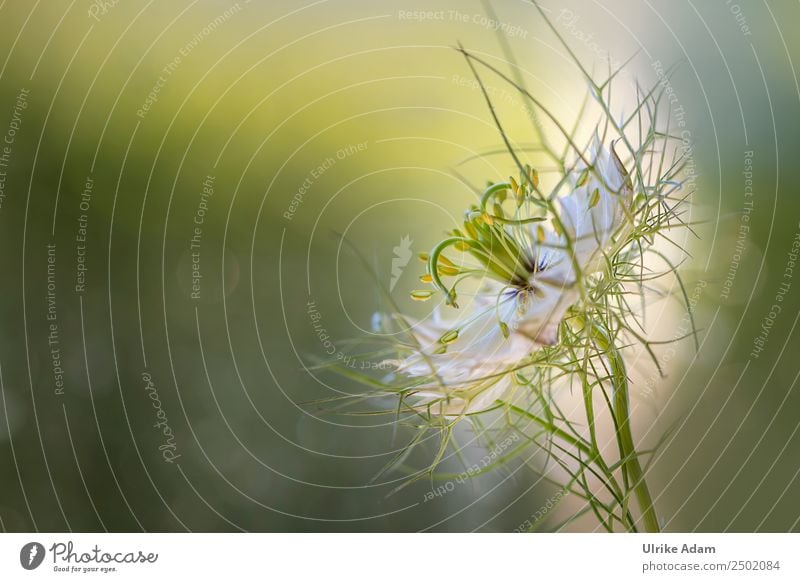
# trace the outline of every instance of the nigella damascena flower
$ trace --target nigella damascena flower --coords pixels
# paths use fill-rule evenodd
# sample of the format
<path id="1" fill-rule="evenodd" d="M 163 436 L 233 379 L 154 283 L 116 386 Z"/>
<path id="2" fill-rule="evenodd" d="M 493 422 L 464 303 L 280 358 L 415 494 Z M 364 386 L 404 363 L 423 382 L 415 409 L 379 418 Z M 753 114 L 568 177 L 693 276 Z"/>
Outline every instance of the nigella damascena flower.
<path id="1" fill-rule="evenodd" d="M 632 190 L 626 170 L 612 148 L 606 149 L 596 139 L 591 149 L 565 178 L 571 189 L 568 195 L 551 199 L 540 192 L 537 173 L 528 166 L 518 181 L 490 185 L 479 204 L 466 213 L 463 231 L 457 228 L 426 257 L 428 272 L 422 279 L 444 292 L 447 306 L 437 306 L 428 322 L 411 322 L 411 331 L 418 345 L 404 360 L 396 361 L 397 371 L 421 382 L 410 391 L 417 406 L 435 415 L 458 416 L 490 409 L 498 399 L 508 397 L 514 386 L 513 368 L 538 349 L 557 343 L 559 326 L 569 308 L 580 299 L 582 280 L 605 264 L 604 255 L 629 220 Z M 456 286 L 472 281 L 474 289 L 460 306 Z M 454 250 L 466 257 L 461 263 L 443 254 Z M 428 299 L 433 291 L 417 291 L 411 294 L 416 299 Z M 445 278 L 456 281 L 450 286 L 445 285 Z"/>

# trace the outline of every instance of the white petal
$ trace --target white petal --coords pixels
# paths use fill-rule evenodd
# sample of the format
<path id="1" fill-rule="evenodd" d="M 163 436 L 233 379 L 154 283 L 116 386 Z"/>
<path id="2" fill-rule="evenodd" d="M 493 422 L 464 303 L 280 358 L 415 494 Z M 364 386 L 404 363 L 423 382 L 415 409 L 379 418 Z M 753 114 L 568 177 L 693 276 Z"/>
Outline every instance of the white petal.
<path id="1" fill-rule="evenodd" d="M 609 242 L 612 235 L 624 220 L 623 204 L 629 203 L 632 192 L 629 187 L 624 169 L 612 152 L 596 142 L 591 149 L 594 171 L 583 186 L 575 187 L 572 193 L 560 199 L 561 211 L 561 218 L 572 241 L 576 258 L 582 269 L 591 271 L 597 264 L 602 250 Z M 582 163 L 575 172 L 574 179 L 586 168 Z M 598 194 L 595 206 L 591 205 L 595 190 Z"/>

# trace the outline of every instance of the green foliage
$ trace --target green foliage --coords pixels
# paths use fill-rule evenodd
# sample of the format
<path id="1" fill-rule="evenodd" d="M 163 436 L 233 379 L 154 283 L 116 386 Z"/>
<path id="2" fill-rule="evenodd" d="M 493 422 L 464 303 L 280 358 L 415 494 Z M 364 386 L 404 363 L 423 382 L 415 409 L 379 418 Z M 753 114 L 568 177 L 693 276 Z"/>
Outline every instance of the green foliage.
<path id="1" fill-rule="evenodd" d="M 682 171 L 686 161 L 678 141 L 671 135 L 662 84 L 636 92 L 637 106 L 619 119 L 612 114 L 612 82 L 622 70 L 610 70 L 601 82 L 590 74 L 540 9 L 541 16 L 560 41 L 589 85 L 578 119 L 568 129 L 518 78 L 513 78 L 464 47 L 458 47 L 478 83 L 507 153 L 519 173 L 505 182 L 491 183 L 465 214 L 463 229 L 455 229 L 424 258 L 428 273 L 422 278 L 443 294 L 446 305 L 457 308 L 457 286 L 472 276 L 493 278 L 509 285 L 523 285 L 538 268 L 526 260 L 525 248 L 545 244 L 543 229 L 529 226 L 535 222 L 548 222 L 556 233 L 567 233 L 557 202 L 580 162 L 585 168 L 576 180 L 579 186 L 593 177 L 604 180 L 585 157 L 589 133 L 620 148 L 612 154 L 627 171 L 627 187 L 633 191 L 632 204 L 625 207 L 625 219 L 604 250 L 601 265 L 594 273 L 583 273 L 573 257 L 578 299 L 561 322 L 557 344 L 541 348 L 502 372 L 471 379 L 477 389 L 484 390 L 508 375 L 516 385 L 513 395 L 478 413 L 442 417 L 431 402 L 422 408 L 414 400 L 420 385 L 436 380 L 433 365 L 431 378 L 380 382 L 368 376 L 358 379 L 375 391 L 371 394 L 397 396 L 396 421 L 413 429 L 414 438 L 386 468 L 403 467 L 412 448 L 436 435 L 438 445 L 429 465 L 422 470 L 410 470 L 409 483 L 425 477 L 437 478 L 436 468 L 451 448 L 458 453 L 453 437 L 455 425 L 466 418 L 487 445 L 507 434 L 521 435 L 523 444 L 507 452 L 484 470 L 492 470 L 519 459 L 521 452 L 534 446 L 544 452 L 545 460 L 525 461 L 532 471 L 586 503 L 575 517 L 591 512 L 606 531 L 658 531 L 659 525 L 645 478 L 646 458 L 655 452 L 637 450 L 631 430 L 628 378 L 624 354 L 638 346 L 648 353 L 656 369 L 662 372 L 654 346 L 668 342 L 649 339 L 644 319 L 644 306 L 671 293 L 658 288 L 658 283 L 670 282 L 690 315 L 693 336 L 697 336 L 686 291 L 677 263 L 660 246 L 683 247 L 673 236 L 692 227 L 683 219 L 691 192 L 682 192 Z M 547 157 L 552 170 L 534 169 L 511 141 L 481 76 L 488 73 L 508 84 L 552 126 L 558 137 L 547 139 L 538 123 L 536 152 Z M 390 342 L 385 348 L 398 358 L 419 351 L 419 345 L 396 305 L 391 304 L 393 334 L 403 340 Z M 569 418 L 558 405 L 560 391 L 577 387 L 583 399 L 583 419 Z M 612 422 L 617 448 L 613 456 L 598 443 L 598 425 Z M 500 414 L 506 421 L 501 431 L 483 429 L 482 416 Z M 458 337 L 458 329 L 441 336 L 442 352 Z M 555 481 L 547 466 L 552 462 L 567 479 Z M 415 291 L 415 299 L 428 299 L 432 293 Z M 564 238 L 569 255 L 576 241 Z M 593 193 L 589 207 L 597 205 L 600 193 Z M 498 321 L 504 336 L 509 336 L 507 323 Z M 606 410 L 595 410 L 598 396 Z M 353 378 L 353 371 L 339 370 Z"/>

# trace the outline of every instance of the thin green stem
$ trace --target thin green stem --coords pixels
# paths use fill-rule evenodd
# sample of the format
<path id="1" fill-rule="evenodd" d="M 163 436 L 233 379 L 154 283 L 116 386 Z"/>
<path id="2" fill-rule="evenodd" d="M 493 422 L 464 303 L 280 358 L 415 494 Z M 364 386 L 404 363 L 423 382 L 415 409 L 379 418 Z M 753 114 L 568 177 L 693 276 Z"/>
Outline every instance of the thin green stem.
<path id="1" fill-rule="evenodd" d="M 639 505 L 645 529 L 648 533 L 656 533 L 660 531 L 660 526 L 652 499 L 635 446 L 631 428 L 629 408 L 629 394 L 627 376 L 623 359 L 609 337 L 598 327 L 592 326 L 594 338 L 599 348 L 607 353 L 607 359 L 613 375 L 613 404 L 614 412 L 617 422 L 617 435 L 623 459 L 626 459 L 622 466 L 628 475 L 630 486 L 633 491 Z"/>
<path id="2" fill-rule="evenodd" d="M 634 444 L 630 425 L 627 382 L 621 386 L 615 386 L 614 393 L 614 401 L 615 413 L 620 422 L 620 426 L 618 436 L 623 449 L 628 460 L 625 465 L 629 474 L 633 489 L 641 510 L 646 532 L 655 533 L 660 532 L 660 527 L 651 496 Z"/>

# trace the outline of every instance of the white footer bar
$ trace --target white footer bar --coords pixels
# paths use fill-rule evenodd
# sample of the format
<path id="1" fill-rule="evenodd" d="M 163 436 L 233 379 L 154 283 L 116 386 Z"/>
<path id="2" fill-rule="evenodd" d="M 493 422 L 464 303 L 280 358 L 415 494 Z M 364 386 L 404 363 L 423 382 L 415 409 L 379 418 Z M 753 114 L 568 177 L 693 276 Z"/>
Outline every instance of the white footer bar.
<path id="1" fill-rule="evenodd" d="M 486 581 L 543 580 L 673 580 L 800 581 L 800 534 L 456 534 L 4 534 L 0 536 L 0 580 L 176 580 L 183 579 L 236 581 L 241 580 L 290 580 L 357 581 L 478 580 Z"/>

